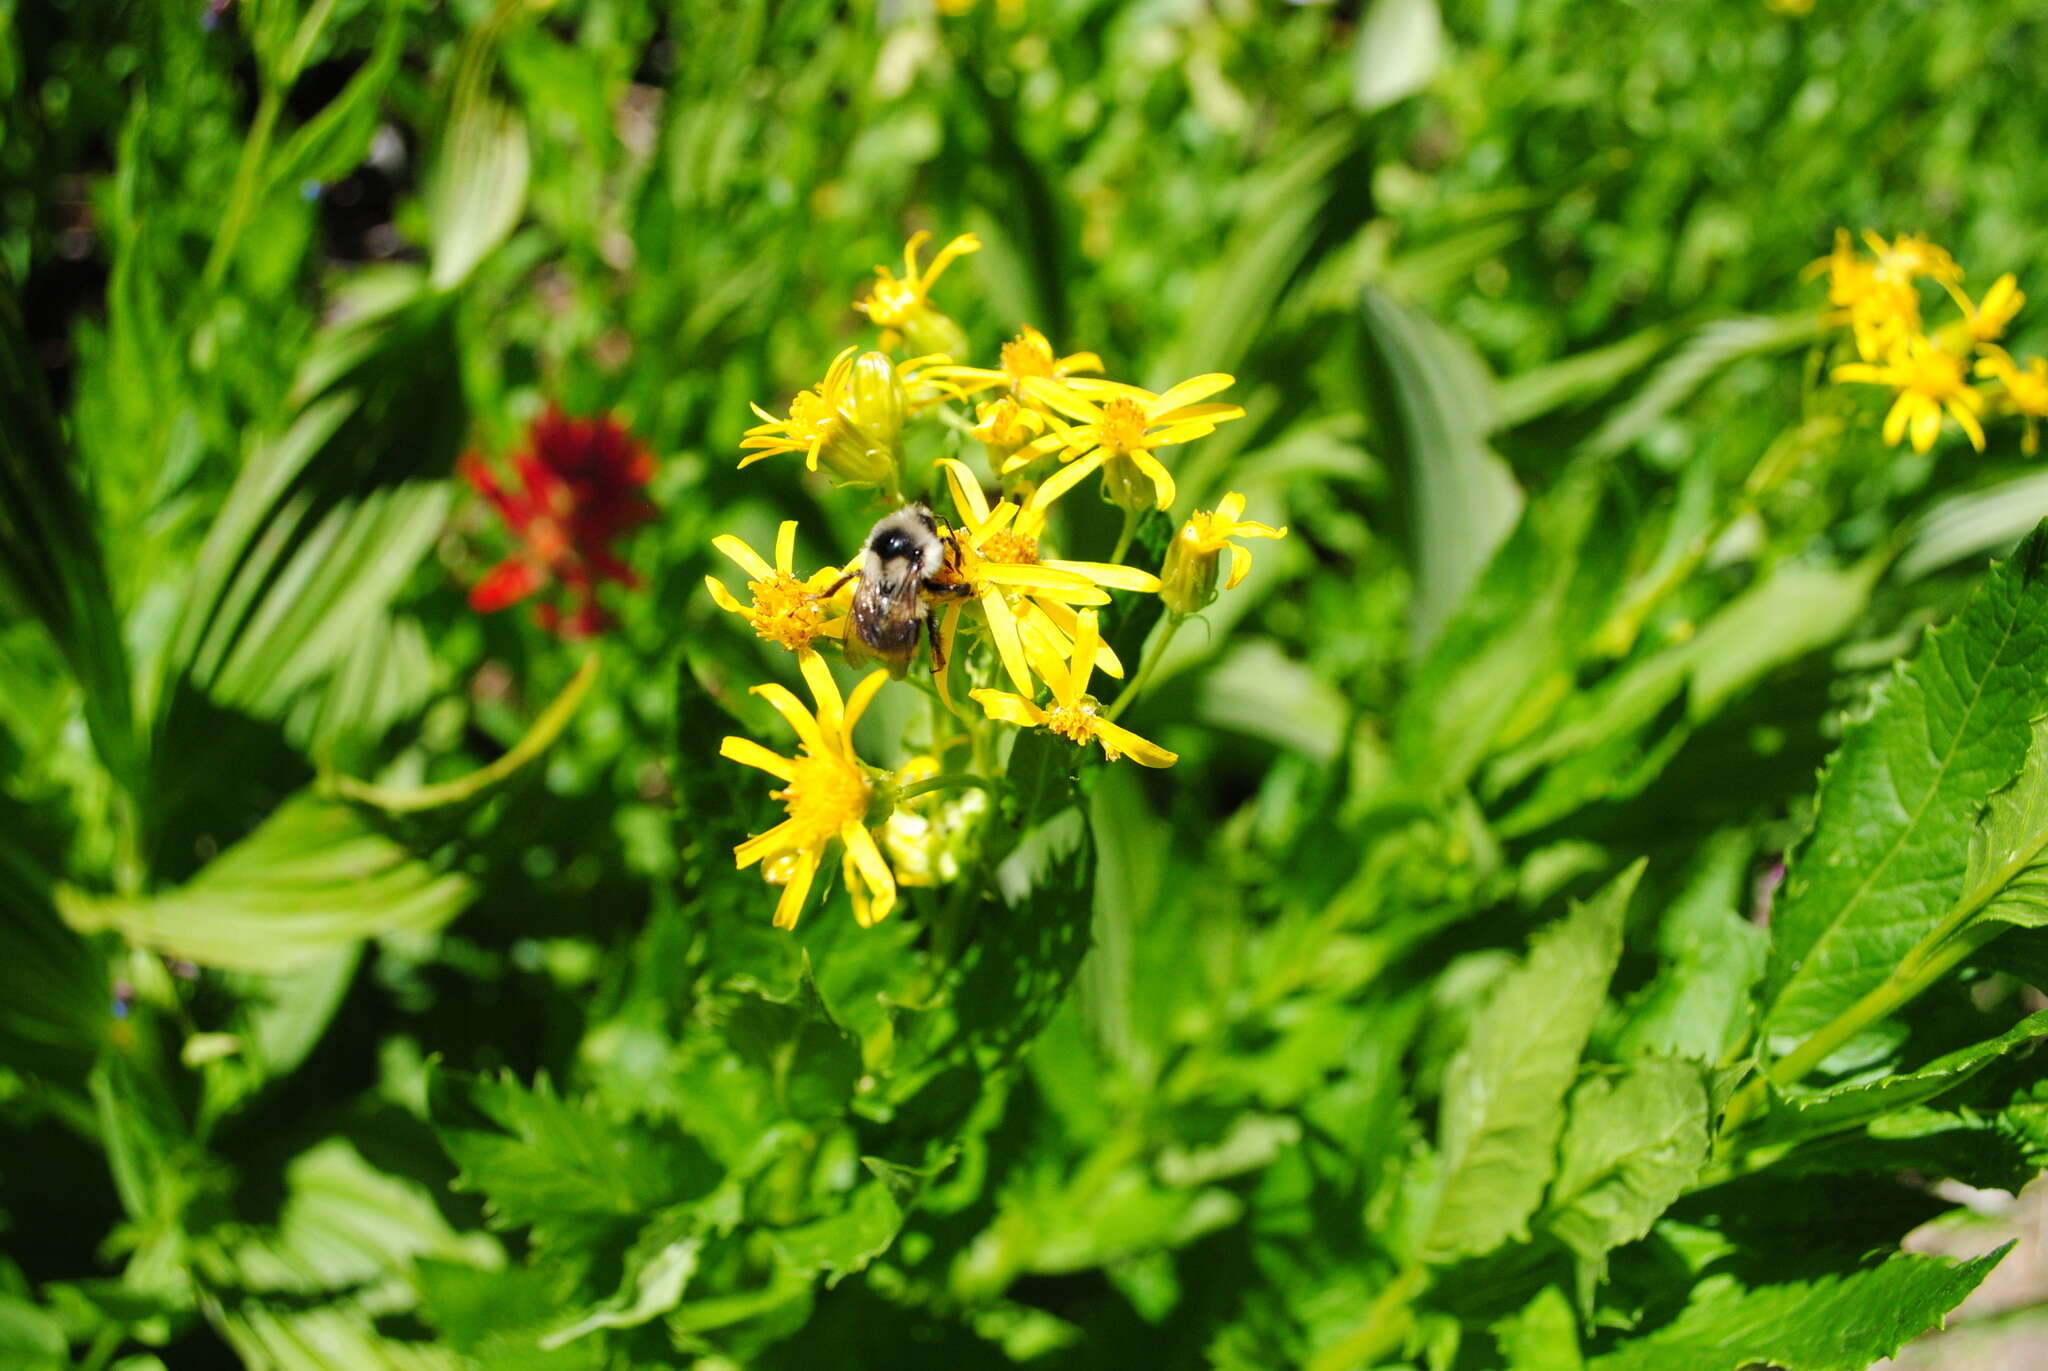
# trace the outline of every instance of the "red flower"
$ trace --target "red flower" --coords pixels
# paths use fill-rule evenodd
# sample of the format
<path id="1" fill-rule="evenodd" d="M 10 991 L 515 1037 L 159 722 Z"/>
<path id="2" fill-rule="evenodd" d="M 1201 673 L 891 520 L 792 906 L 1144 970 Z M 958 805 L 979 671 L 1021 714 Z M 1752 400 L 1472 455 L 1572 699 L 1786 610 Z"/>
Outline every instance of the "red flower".
<path id="1" fill-rule="evenodd" d="M 636 588 L 640 579 L 612 552 L 612 541 L 655 516 L 656 510 L 641 492 L 653 473 L 653 457 L 610 415 L 572 419 L 552 405 L 528 428 L 527 449 L 511 458 L 521 489 L 508 491 L 481 457 L 468 453 L 458 463 L 458 473 L 496 509 L 522 545 L 473 586 L 468 601 L 477 612 L 492 613 L 529 598 L 549 585 L 563 586 L 573 603 L 567 614 L 553 602 L 536 605 L 536 617 L 544 628 L 570 638 L 586 637 L 608 628 L 614 620 L 597 604 L 597 585 L 606 580 Z"/>

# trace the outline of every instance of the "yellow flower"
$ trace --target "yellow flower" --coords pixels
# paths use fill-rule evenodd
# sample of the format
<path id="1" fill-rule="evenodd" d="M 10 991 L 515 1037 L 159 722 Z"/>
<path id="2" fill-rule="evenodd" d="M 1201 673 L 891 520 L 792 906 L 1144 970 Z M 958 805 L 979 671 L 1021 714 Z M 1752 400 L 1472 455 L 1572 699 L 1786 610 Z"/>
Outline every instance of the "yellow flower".
<path id="1" fill-rule="evenodd" d="M 2023 371 L 2003 349 L 1993 347 L 1976 363 L 1977 376 L 1998 380 L 2003 385 L 2005 405 L 2025 419 L 2023 450 L 2029 455 L 2036 454 L 2039 444 L 2037 425 L 2040 420 L 2048 417 L 2048 358 L 2034 356 Z"/>
<path id="2" fill-rule="evenodd" d="M 1026 641 L 1053 642 L 1073 632 L 1074 607 L 1108 604 L 1107 588 L 1154 591 L 1159 583 L 1150 573 L 1112 564 L 1045 558 L 1041 545 L 1054 496 L 1041 487 L 1022 506 L 1005 499 L 991 508 L 971 471 L 955 459 L 941 459 L 959 520 L 951 532 L 957 561 L 952 570 L 971 590 L 967 598 L 978 604 L 1006 674 L 1020 693 L 1035 693 Z M 959 620 L 966 604 L 949 604 L 938 629 L 947 665 L 939 683 L 942 694 L 948 687 Z M 1121 664 L 1104 645 L 1101 667 L 1111 675 L 1121 675 Z"/>
<path id="3" fill-rule="evenodd" d="M 1910 275 L 1884 271 L 1859 255 L 1847 230 L 1837 229 L 1833 253 L 1809 266 L 1809 273 L 1825 268 L 1829 281 L 1828 299 L 1838 310 L 1827 322 L 1850 326 L 1860 356 L 1868 362 L 1882 356 L 1908 337 L 1918 333 L 1921 326 L 1920 300 Z"/>
<path id="4" fill-rule="evenodd" d="M 1031 381 L 1063 383 L 1078 372 L 1100 372 L 1103 368 L 1100 357 L 1091 351 L 1058 357 L 1048 339 L 1034 327 L 1025 324 L 1014 339 L 1001 345 L 999 370 L 956 365 L 939 369 L 939 373 L 961 386 L 963 393 L 971 394 L 992 386 L 1002 386 L 1012 399 L 1042 407 L 1042 401 L 1032 393 Z"/>
<path id="5" fill-rule="evenodd" d="M 1947 288 L 1964 315 L 1964 326 L 1969 342 L 1986 346 L 1997 341 L 2025 303 L 2026 296 L 2017 289 L 2016 277 L 2010 272 L 1996 279 L 1981 301 L 1975 302 L 1958 286 L 1950 284 Z"/>
<path id="6" fill-rule="evenodd" d="M 1228 549 L 1232 565 L 1221 589 L 1234 589 L 1244 578 L 1251 566 L 1251 552 L 1231 539 L 1253 537 L 1276 539 L 1285 537 L 1288 530 L 1241 518 L 1246 502 L 1243 494 L 1227 493 L 1214 512 L 1196 511 L 1181 527 L 1167 551 L 1160 578 L 1162 597 L 1171 613 L 1183 615 L 1197 612 L 1216 599 L 1220 556 Z"/>
<path id="7" fill-rule="evenodd" d="M 919 250 L 932 235 L 920 230 L 907 241 L 904 252 L 905 275 L 900 279 L 886 266 L 875 267 L 876 280 L 867 297 L 854 303 L 854 307 L 883 329 L 883 347 L 893 348 L 901 335 L 918 352 L 958 355 L 966 352 L 968 342 L 956 323 L 930 305 L 929 296 L 932 287 L 957 258 L 978 251 L 982 245 L 973 233 L 960 234 L 940 249 L 927 267 L 918 267 Z"/>
<path id="8" fill-rule="evenodd" d="M 983 443 L 992 470 L 1001 473 L 1018 451 L 1041 436 L 1047 426 L 1044 417 L 1036 411 L 1025 407 L 1012 398 L 1005 396 L 992 401 L 978 402 L 976 409 L 976 421 L 969 430 L 971 435 Z"/>
<path id="9" fill-rule="evenodd" d="M 750 406 L 763 422 L 745 431 L 741 447 L 749 452 L 738 465 L 742 468 L 781 452 L 804 452 L 809 470 L 824 468 L 844 485 L 879 487 L 893 493 L 899 481 L 898 437 L 906 413 L 949 392 L 951 387 L 934 387 L 926 372 L 945 357 L 928 356 L 895 363 L 881 353 L 847 347 L 834 358 L 822 382 L 793 398 L 787 418 L 778 418 L 758 405 Z"/>
<path id="10" fill-rule="evenodd" d="M 1865 230 L 1863 237 L 1876 258 L 1875 270 L 1881 276 L 1910 281 L 1924 275 L 1941 283 L 1959 283 L 1964 273 L 1948 252 L 1922 235 L 1899 234 L 1889 242 L 1871 230 Z"/>
<path id="11" fill-rule="evenodd" d="M 721 609 L 742 616 L 760 637 L 799 654 L 809 652 L 818 637 L 843 638 L 846 620 L 844 597 L 822 598 L 822 591 L 841 578 L 840 568 L 826 567 L 804 580 L 792 571 L 797 522 L 792 520 L 780 524 L 772 566 L 736 535 L 719 535 L 712 543 L 750 577 L 747 586 L 752 604 L 742 604 L 717 578 L 706 575 L 706 587 Z"/>
<path id="12" fill-rule="evenodd" d="M 1064 466 L 1040 487 L 1049 502 L 1099 468 L 1103 471 L 1106 495 L 1129 511 L 1170 507 L 1175 491 L 1173 479 L 1154 454 L 1158 448 L 1204 436 L 1222 422 L 1244 417 L 1239 405 L 1199 402 L 1235 383 L 1232 376 L 1214 373 L 1191 378 L 1157 395 L 1134 386 L 1084 377 L 1057 386 L 1038 381 L 1031 389 L 1055 411 L 1077 421 L 1068 425 L 1055 420 L 1055 430 L 1025 447 L 1007 465 L 1013 468 L 1042 454 L 1056 452 Z"/>
<path id="13" fill-rule="evenodd" d="M 1915 452 L 1928 452 L 1940 432 L 1944 407 L 1980 452 L 1986 444 L 1978 416 L 1983 408 L 1983 397 L 1968 385 L 1963 359 L 1918 335 L 1893 348 L 1883 364 L 1853 363 L 1837 367 L 1832 374 L 1834 381 L 1888 385 L 1899 393 L 1884 422 L 1883 435 L 1887 444 L 1896 444 L 1909 433 Z"/>
<path id="14" fill-rule="evenodd" d="M 819 867 L 835 840 L 842 850 L 842 872 L 858 924 L 870 928 L 888 915 L 896 901 L 896 881 L 868 826 L 870 814 L 887 795 L 851 748 L 852 728 L 888 676 L 882 669 L 867 676 L 844 700 L 821 655 L 809 653 L 798 661 L 817 706 L 815 715 L 787 688 L 773 682 L 753 687 L 793 728 L 801 742 L 796 757 L 785 757 L 749 739 L 730 735 L 721 744 L 721 756 L 765 771 L 785 784 L 772 794 L 785 805 L 788 817 L 767 832 L 751 837 L 733 850 L 738 869 L 761 863 L 768 883 L 782 886 L 773 921 L 778 929 L 795 927 Z"/>
<path id="15" fill-rule="evenodd" d="M 1049 659 L 1036 664 L 1052 688 L 1053 706 L 1045 709 L 1024 696 L 993 689 L 977 689 L 970 693 L 990 718 L 1024 727 L 1043 727 L 1081 746 L 1096 741 L 1111 762 L 1126 756 L 1146 767 L 1167 767 L 1178 761 L 1177 755 L 1106 719 L 1087 689 L 1101 640 L 1094 610 L 1085 610 L 1080 614 L 1070 663 L 1064 664 Z"/>

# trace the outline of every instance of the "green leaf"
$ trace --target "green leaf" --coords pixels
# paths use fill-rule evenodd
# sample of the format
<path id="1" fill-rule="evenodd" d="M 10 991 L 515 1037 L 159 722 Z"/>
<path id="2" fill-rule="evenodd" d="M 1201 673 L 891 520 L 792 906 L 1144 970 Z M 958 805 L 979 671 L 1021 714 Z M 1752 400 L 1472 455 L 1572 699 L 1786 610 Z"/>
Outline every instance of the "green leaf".
<path id="1" fill-rule="evenodd" d="M 651 1121 L 629 1123 L 606 1117 L 585 1103 L 558 1097 L 545 1080 L 529 1090 L 510 1076 L 472 1076 L 437 1072 L 434 1084 L 434 1120 L 443 1145 L 462 1172 L 459 1187 L 483 1193 L 491 1219 L 501 1228 L 533 1227 L 544 1241 L 576 1244 L 663 1207 L 702 1199 L 716 1187 L 723 1172 L 693 1138 Z"/>
<path id="2" fill-rule="evenodd" d="M 1547 1286 L 1511 1318 L 1493 1328 L 1507 1371 L 1580 1371 L 1584 1364 L 1580 1350 L 1577 1321 L 1570 1299 L 1557 1286 Z"/>
<path id="3" fill-rule="evenodd" d="M 525 125 L 517 113 L 490 94 L 487 81 L 492 24 L 473 31 L 459 61 L 445 135 L 426 191 L 433 242 L 432 286 L 446 292 L 466 280 L 482 260 L 509 236 L 524 210 L 531 159 Z"/>
<path id="4" fill-rule="evenodd" d="M 68 886 L 57 889 L 57 906 L 68 924 L 84 933 L 111 929 L 135 944 L 169 956 L 228 971 L 287 972 L 325 958 L 364 938 L 438 928 L 464 909 L 476 894 L 467 877 L 431 866 L 353 809 L 302 793 L 285 803 L 261 825 L 178 888 L 133 898 L 93 894 Z"/>
<path id="5" fill-rule="evenodd" d="M 2026 757 L 2030 718 L 2044 709 L 2048 662 L 2048 531 L 2038 531 L 2012 559 L 1994 569 L 1951 623 L 1932 632 L 1911 663 L 1895 670 L 1869 716 L 1850 723 L 1822 778 L 1813 831 L 1797 854 L 1774 911 L 1764 1030 L 1776 1051 L 1817 1030 L 1888 978 L 1914 946 L 1936 929 L 1964 891 L 1977 815 L 1987 796 L 2014 779 Z"/>
<path id="6" fill-rule="evenodd" d="M 1408 547 L 1415 585 L 1410 621 L 1412 650 L 1419 658 L 1430 648 L 1515 524 L 1523 503 L 1521 491 L 1504 461 L 1486 444 L 1496 420 L 1490 377 L 1472 347 L 1418 310 L 1374 289 L 1367 289 L 1362 306 L 1371 363 L 1370 381 L 1383 444 L 1403 475 Z"/>
<path id="7" fill-rule="evenodd" d="M 1471 1038 L 1447 1071 L 1439 1127 L 1440 1195 L 1423 1244 L 1424 1257 L 1434 1263 L 1483 1254 L 1523 1236 L 1556 1166 L 1558 1141 L 1565 1122 L 1565 1098 L 1619 955 L 1622 918 L 1642 869 L 1638 863 L 1561 922 L 1537 934 L 1524 964 L 1503 978 L 1473 1024 Z"/>
<path id="8" fill-rule="evenodd" d="M 770 1236 L 775 1247 L 797 1270 L 826 1273 L 829 1285 L 862 1269 L 888 1249 L 904 1222 L 905 1214 L 887 1179 L 877 1176 L 858 1185 L 839 1213 L 811 1223 L 774 1231 Z"/>
<path id="9" fill-rule="evenodd" d="M 695 1235 L 663 1242 L 649 1251 L 638 1245 L 627 1257 L 627 1273 L 618 1297 L 540 1339 L 540 1347 L 551 1351 L 601 1329 L 635 1328 L 675 1308 L 697 1267 L 703 1240 Z"/>
<path id="10" fill-rule="evenodd" d="M 446 1345 L 492 1371 L 599 1371 L 608 1361 L 603 1340 L 581 1340 L 550 1351 L 542 1348 L 539 1339 L 557 1315 L 564 1298 L 557 1276 L 526 1266 L 500 1270 L 422 1258 L 412 1264 L 423 1316 L 437 1329 Z"/>
<path id="11" fill-rule="evenodd" d="M 1352 64 L 1352 99 L 1361 112 L 1372 113 L 1426 88 L 1442 62 L 1446 46 L 1436 0 L 1375 0 L 1354 40 Z"/>
<path id="12" fill-rule="evenodd" d="M 1574 1090 L 1560 1150 L 1560 1162 L 1542 1222 L 1580 1258 L 1580 1307 L 1590 1309 L 1593 1287 L 1605 1276 L 1607 1253 L 1646 1235 L 1657 1218 L 1693 1183 L 1707 1157 L 1709 1103 L 1700 1066 L 1668 1058 L 1644 1058 L 1626 1064 L 1619 1076 L 1595 1075 Z"/>
<path id="13" fill-rule="evenodd" d="M 1788 1371 L 1859 1371 L 1892 1354 L 1912 1338 L 1940 1324 L 1943 1316 L 1973 1290 L 2012 1247 L 2010 1243 L 1972 1260 L 1956 1264 L 1942 1258 L 1896 1255 L 1877 1267 L 1855 1273 L 1744 1291 L 1719 1277 L 1671 1323 L 1588 1363 L 1589 1371 L 1739 1371 L 1759 1362 Z"/>
<path id="14" fill-rule="evenodd" d="M 2025 766 L 2011 784 L 1993 795 L 1971 842 L 1962 896 L 1956 907 L 1977 917 L 2031 929 L 2048 925 L 2048 716 L 2034 720 Z"/>
<path id="15" fill-rule="evenodd" d="M 23 1371 L 61 1371 L 69 1365 L 66 1340 L 61 1325 L 50 1315 L 27 1300 L 0 1292 L 0 1364 Z"/>
<path id="16" fill-rule="evenodd" d="M 1623 451 L 1686 401 L 1718 371 L 1741 358 L 1805 345 L 1819 334 L 1818 314 L 1809 309 L 1795 313 L 1769 317 L 1739 316 L 1707 322 L 1648 376 L 1636 393 L 1612 411 L 1586 441 L 1585 450 L 1595 456 L 1609 456 Z"/>
<path id="17" fill-rule="evenodd" d="M 1670 903 L 1658 927 L 1657 948 L 1664 966 L 1645 992 L 1617 1042 L 1624 1055 L 1672 1055 L 1716 1065 L 1747 1035 L 1752 1015 L 1751 991 L 1764 972 L 1769 945 L 1767 932 L 1743 916 L 1754 840 L 1747 832 L 1731 831 L 1710 839 L 1683 889 Z"/>
<path id="18" fill-rule="evenodd" d="M 312 118 L 294 132 L 273 157 L 269 170 L 271 185 L 294 191 L 304 181 L 328 182 L 346 175 L 362 162 L 374 134 L 382 95 L 399 68 L 405 34 L 402 5 L 387 1 L 375 48 L 342 89 Z"/>

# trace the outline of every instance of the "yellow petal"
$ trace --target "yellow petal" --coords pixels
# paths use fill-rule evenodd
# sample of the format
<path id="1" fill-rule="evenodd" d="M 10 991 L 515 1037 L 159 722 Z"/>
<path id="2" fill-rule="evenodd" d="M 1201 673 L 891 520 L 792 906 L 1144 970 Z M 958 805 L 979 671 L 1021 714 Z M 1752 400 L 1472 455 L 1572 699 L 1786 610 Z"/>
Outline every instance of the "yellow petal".
<path id="1" fill-rule="evenodd" d="M 714 577 L 707 575 L 705 579 L 706 588 L 717 605 L 723 610 L 733 613 L 743 614 L 747 612 L 747 607 L 742 605 L 721 582 Z"/>
<path id="2" fill-rule="evenodd" d="M 734 850 L 735 865 L 739 870 L 755 864 L 764 858 L 796 847 L 794 821 L 787 819 L 761 834 L 753 836 L 736 846 Z"/>
<path id="3" fill-rule="evenodd" d="M 790 724 L 804 745 L 815 755 L 826 755 L 832 751 L 819 727 L 819 722 L 794 694 L 778 683 L 771 682 L 752 687 L 750 692 L 760 696 Z M 805 654 L 800 663 L 808 660 L 817 654 Z"/>
<path id="4" fill-rule="evenodd" d="M 1099 448 L 1074 460 L 1057 470 L 1041 484 L 1035 497 L 1043 505 L 1050 504 L 1098 469 L 1105 459 Z"/>
<path id="5" fill-rule="evenodd" d="M 877 669 L 858 683 L 851 694 L 845 709 L 844 729 L 849 742 L 854 729 L 870 703 L 888 678 L 887 669 Z"/>
<path id="6" fill-rule="evenodd" d="M 1029 700 L 1012 693 L 988 688 L 970 691 L 970 698 L 982 705 L 988 718 L 1028 728 L 1043 725 L 1047 715 Z"/>
<path id="7" fill-rule="evenodd" d="M 821 730 L 836 751 L 844 752 L 847 733 L 844 701 L 829 666 L 818 653 L 806 653 L 799 658 L 799 668 L 816 702 L 816 714 Z"/>
<path id="8" fill-rule="evenodd" d="M 1148 451 L 1135 450 L 1126 455 L 1154 483 L 1157 493 L 1157 509 L 1166 510 L 1172 505 L 1175 495 L 1175 484 L 1172 477 L 1161 463 Z"/>
<path id="9" fill-rule="evenodd" d="M 793 575 L 793 561 L 797 523 L 793 520 L 786 520 L 779 525 L 776 543 L 776 570 L 785 575 Z"/>
<path id="10" fill-rule="evenodd" d="M 818 863 L 818 855 L 815 849 L 806 848 L 797 855 L 796 863 L 778 901 L 773 923 L 776 928 L 792 929 L 796 926 L 812 885 Z"/>
<path id="11" fill-rule="evenodd" d="M 942 458 L 937 463 L 944 471 L 956 508 L 967 525 L 978 534 L 981 526 L 989 517 L 989 508 L 978 481 L 964 464 L 956 459 Z"/>
<path id="12" fill-rule="evenodd" d="M 725 758 L 763 770 L 786 782 L 792 780 L 794 775 L 794 763 L 753 740 L 738 736 L 726 736 L 721 743 L 720 755 Z"/>
<path id="13" fill-rule="evenodd" d="M 713 546 L 741 567 L 752 580 L 773 580 L 777 571 L 760 557 L 749 545 L 735 535 L 723 534 L 713 538 Z"/>
<path id="14" fill-rule="evenodd" d="M 981 596 L 980 601 L 987 619 L 991 638 L 1007 673 L 1020 693 L 1028 696 L 1033 690 L 1014 617 L 1001 592 L 992 589 Z"/>
<path id="15" fill-rule="evenodd" d="M 844 826 L 840 832 L 841 839 L 872 893 L 867 927 L 880 921 L 892 910 L 896 899 L 896 884 L 891 869 L 875 844 L 871 834 L 862 824 L 855 822 Z"/>
<path id="16" fill-rule="evenodd" d="M 1095 731 L 1106 752 L 1113 750 L 1141 765 L 1154 768 L 1171 767 L 1178 759 L 1178 755 L 1114 723 L 1098 718 L 1095 723 Z"/>
<path id="17" fill-rule="evenodd" d="M 1141 593 L 1156 593 L 1161 584 L 1155 574 L 1132 567 L 1098 562 L 1082 562 L 1059 559 L 1045 559 L 1040 565 L 1058 570 L 1070 571 L 1098 585 Z"/>
<path id="18" fill-rule="evenodd" d="M 1147 413 L 1156 415 L 1194 404 L 1233 385 L 1236 380 L 1233 376 L 1221 373 L 1208 373 L 1182 382 L 1161 393 L 1153 403 L 1147 406 Z"/>

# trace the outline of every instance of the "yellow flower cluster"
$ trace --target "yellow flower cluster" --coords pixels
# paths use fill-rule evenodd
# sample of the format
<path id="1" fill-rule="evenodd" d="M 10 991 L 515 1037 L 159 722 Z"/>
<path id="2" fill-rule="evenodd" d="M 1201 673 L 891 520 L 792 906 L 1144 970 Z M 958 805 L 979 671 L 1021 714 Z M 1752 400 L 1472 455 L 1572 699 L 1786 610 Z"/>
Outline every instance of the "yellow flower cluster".
<path id="1" fill-rule="evenodd" d="M 998 349 L 996 367 L 970 365 L 966 332 L 933 299 L 946 270 L 981 246 L 964 233 L 923 261 L 926 233 L 906 244 L 902 273 L 878 266 L 872 289 L 853 306 L 882 331 L 877 349 L 845 348 L 780 417 L 756 405 L 760 423 L 744 432 L 742 467 L 789 452 L 840 487 L 873 491 L 881 521 L 848 561 L 800 572 L 795 520 L 779 526 L 772 561 L 729 533 L 712 542 L 746 576 L 744 598 L 715 576 L 705 578 L 712 600 L 761 639 L 793 653 L 814 705 L 775 682 L 753 688 L 797 735 L 794 756 L 742 737 L 726 737 L 721 754 L 774 776 L 785 819 L 735 848 L 735 860 L 781 888 L 774 923 L 792 928 L 835 855 L 858 922 L 867 927 L 890 914 L 902 888 L 943 884 L 972 869 L 980 826 L 990 812 L 1011 729 L 1033 729 L 1151 767 L 1173 766 L 1177 754 L 1113 721 L 1134 700 L 1175 626 L 1245 578 L 1251 553 L 1232 538 L 1282 538 L 1287 531 L 1244 519 L 1245 496 L 1228 493 L 1212 511 L 1194 511 L 1170 540 L 1158 571 L 1129 560 L 1135 532 L 1177 499 L 1165 450 L 1209 434 L 1245 410 L 1213 398 L 1235 383 L 1230 375 L 1204 374 L 1156 392 L 1103 377 L 1104 361 L 1092 351 L 1064 354 L 1029 324 Z M 924 736 L 897 739 L 898 767 L 871 766 L 854 750 L 853 727 L 890 679 L 906 680 L 919 636 L 927 639 L 932 672 L 908 681 L 928 695 Z M 1107 709 L 1089 689 L 1097 674 L 1122 682 L 1126 666 L 1102 634 L 1113 593 L 1161 595 L 1168 618 L 1137 676 Z M 1107 560 L 1069 557 L 1060 501 L 1097 473 L 1103 498 L 1122 509 L 1123 533 Z M 922 427 L 941 453 L 915 468 L 945 482 L 948 510 L 903 502 L 911 434 Z M 837 642 L 849 662 L 884 661 L 843 696 L 824 651 Z M 975 445 L 986 465 L 986 480 L 960 452 Z"/>
<path id="2" fill-rule="evenodd" d="M 1979 300 L 1962 289 L 1963 271 L 1945 249 L 1922 236 L 1901 234 L 1888 241 L 1874 232 L 1864 232 L 1865 257 L 1846 229 L 1837 230 L 1834 250 L 1809 270 L 1827 275 L 1829 309 L 1826 322 L 1847 329 L 1859 359 L 1833 368 L 1832 379 L 1839 383 L 1884 385 L 1895 392 L 1882 432 L 1889 445 L 1908 438 L 1917 453 L 1930 451 L 1948 416 L 1980 452 L 1987 446 L 1983 418 L 2004 412 L 2024 419 L 2023 450 L 2032 455 L 2038 448 L 2037 420 L 2048 416 L 2048 360 L 2031 357 L 2024 369 L 1998 343 L 2026 300 L 2011 273 L 1999 277 Z M 1937 284 L 1955 306 L 1958 315 L 1929 332 L 1924 325 L 1921 308 L 1921 282 Z"/>

